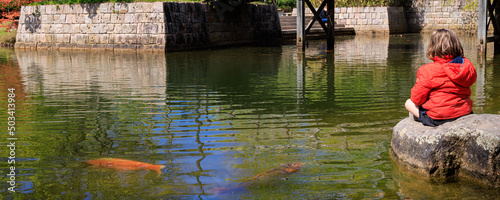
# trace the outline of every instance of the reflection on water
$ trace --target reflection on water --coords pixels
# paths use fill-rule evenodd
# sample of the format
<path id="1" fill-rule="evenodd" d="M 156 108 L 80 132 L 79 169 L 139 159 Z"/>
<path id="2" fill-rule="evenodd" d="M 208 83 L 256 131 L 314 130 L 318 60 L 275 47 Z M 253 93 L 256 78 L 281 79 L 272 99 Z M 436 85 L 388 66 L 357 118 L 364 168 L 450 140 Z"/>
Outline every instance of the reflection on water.
<path id="1" fill-rule="evenodd" d="M 326 199 L 336 198 L 345 199 L 380 198 L 397 199 L 412 198 L 417 199 L 467 197 L 474 198 L 498 198 L 500 194 L 496 190 L 465 183 L 434 183 L 399 170 L 389 157 L 388 150 L 394 125 L 408 115 L 402 105 L 409 96 L 418 67 L 430 61 L 425 58 L 425 50 L 429 39 L 428 35 L 393 35 L 381 37 L 355 36 L 336 38 L 335 52 L 326 52 L 326 41 L 312 41 L 305 55 L 297 54 L 295 46 L 270 47 L 245 47 L 220 50 L 154 54 L 132 53 L 21 51 L 1 50 L 0 95 L 7 96 L 7 88 L 17 88 L 17 135 L 19 139 L 17 167 L 18 193 L 9 193 L 4 186 L 0 196 L 27 199 L 45 198 L 64 199 L 103 199 L 129 197 L 140 198 L 208 199 L 263 198 Z M 475 56 L 475 37 L 462 37 L 465 53 L 476 66 L 479 78 L 473 88 L 474 112 L 500 114 L 499 56 L 488 55 L 486 62 L 480 64 Z M 111 169 L 95 169 L 82 162 L 101 157 L 120 158 L 167 166 L 160 174 L 147 171 L 119 171 Z M 218 194 L 257 174 L 284 164 L 298 162 L 305 164 L 300 171 L 286 178 L 257 183 L 230 193 Z M 0 153 L 7 155 L 7 149 L 0 147 Z M 6 102 L 1 101 L 0 109 L 6 109 Z M 8 174 L 7 169 L 1 168 L 0 173 Z M 4 176 L 2 184 L 9 178 Z M 0 116 L 6 118 L 5 111 Z"/>

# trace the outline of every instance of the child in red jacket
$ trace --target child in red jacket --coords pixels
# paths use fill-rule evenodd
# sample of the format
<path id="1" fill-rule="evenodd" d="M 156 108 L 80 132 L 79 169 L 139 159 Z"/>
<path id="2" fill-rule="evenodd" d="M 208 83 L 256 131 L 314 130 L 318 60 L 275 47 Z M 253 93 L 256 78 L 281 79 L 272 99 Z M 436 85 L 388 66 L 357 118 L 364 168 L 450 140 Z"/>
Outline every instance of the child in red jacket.
<path id="1" fill-rule="evenodd" d="M 476 71 L 473 65 L 467 58 L 463 57 L 463 49 L 457 36 L 453 31 L 445 29 L 440 29 L 433 32 L 426 56 L 434 62 L 422 66 L 418 69 L 416 83 L 411 92 L 411 98 L 406 101 L 405 106 L 407 110 L 417 118 L 425 125 L 434 127 L 472 113 L 472 107 L 473 103 L 470 98 L 471 92 L 470 86 L 476 81 Z"/>

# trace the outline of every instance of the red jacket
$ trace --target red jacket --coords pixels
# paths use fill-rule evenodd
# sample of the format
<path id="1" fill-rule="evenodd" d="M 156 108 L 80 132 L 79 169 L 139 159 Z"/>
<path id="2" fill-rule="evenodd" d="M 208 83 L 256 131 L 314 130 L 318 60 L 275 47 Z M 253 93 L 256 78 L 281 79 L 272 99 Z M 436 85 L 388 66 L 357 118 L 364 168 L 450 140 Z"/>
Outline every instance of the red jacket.
<path id="1" fill-rule="evenodd" d="M 411 100 L 415 105 L 420 106 L 427 110 L 427 115 L 433 119 L 438 120 L 450 119 L 460 117 L 471 113 L 473 104 L 470 98 L 471 92 L 470 86 L 473 85 L 477 77 L 476 71 L 472 63 L 466 58 L 460 58 L 454 60 L 451 56 L 447 56 L 440 58 L 436 56 L 433 63 L 425 64 L 418 69 L 416 83 L 411 92 Z M 454 63 L 450 63 L 453 59 Z"/>

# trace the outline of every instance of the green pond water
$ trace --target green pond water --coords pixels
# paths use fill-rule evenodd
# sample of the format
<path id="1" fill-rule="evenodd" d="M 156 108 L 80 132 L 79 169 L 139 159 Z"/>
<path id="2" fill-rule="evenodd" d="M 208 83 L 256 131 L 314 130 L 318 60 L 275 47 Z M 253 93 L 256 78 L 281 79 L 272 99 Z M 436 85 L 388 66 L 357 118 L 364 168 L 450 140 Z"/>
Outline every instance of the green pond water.
<path id="1" fill-rule="evenodd" d="M 0 48 L 0 140 L 1 168 L 0 198 L 7 199 L 365 199 L 500 199 L 500 190 L 471 182 L 436 182 L 417 176 L 397 167 L 389 154 L 393 126 L 409 115 L 403 105 L 414 85 L 417 68 L 430 61 L 425 56 L 429 35 L 409 35 L 336 37 L 334 53 L 325 51 L 326 41 L 311 41 L 305 55 L 297 53 L 295 46 L 265 47 L 245 47 L 200 51 L 167 53 L 20 51 Z M 473 111 L 477 114 L 500 114 L 500 57 L 489 52 L 484 62 L 478 61 L 476 49 L 477 40 L 475 36 L 461 36 L 466 55 L 476 66 L 478 77 L 476 84 L 472 86 Z M 156 171 L 139 170 L 129 171 L 99 168 L 88 165 L 85 161 L 104 157 L 127 159 L 166 166 L 159 175 Z M 237 187 L 240 182 L 285 163 L 304 163 L 301 170 L 286 177 L 271 177 L 269 181 L 261 181 L 246 187 Z M 8 165 L 10 153 L 8 127 L 8 88 L 15 88 L 15 165 Z M 15 192 L 8 192 L 10 176 L 10 166 L 15 166 Z"/>

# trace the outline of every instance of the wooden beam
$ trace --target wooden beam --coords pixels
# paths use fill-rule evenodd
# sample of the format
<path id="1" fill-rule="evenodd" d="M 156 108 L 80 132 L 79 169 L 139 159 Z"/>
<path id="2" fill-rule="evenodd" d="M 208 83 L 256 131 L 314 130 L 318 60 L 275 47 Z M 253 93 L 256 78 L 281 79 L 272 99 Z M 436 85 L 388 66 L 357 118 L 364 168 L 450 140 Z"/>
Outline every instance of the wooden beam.
<path id="1" fill-rule="evenodd" d="M 325 32 L 327 32 L 328 31 L 326 26 L 322 20 L 320 19 L 319 18 L 320 11 L 324 9 L 325 6 L 327 1 L 326 0 L 322 2 L 322 3 L 318 9 L 318 11 L 316 11 L 312 4 L 311 4 L 309 0 L 305 0 L 306 3 L 311 11 L 314 15 L 312 20 L 309 22 L 306 28 L 305 33 L 306 34 L 308 33 L 310 29 L 313 25 L 316 20 L 318 20 L 318 21 L 322 27 Z"/>
<path id="2" fill-rule="evenodd" d="M 491 20 L 491 24 L 492 22 L 494 28 L 494 32 L 497 33 L 497 30 L 498 32 L 500 26 L 499 25 L 497 20 L 495 16 L 495 7 L 497 6 L 497 2 L 499 1 L 494 0 L 493 4 L 491 4 L 490 0 L 485 0 L 487 1 L 487 5 L 489 16 L 490 17 L 489 22 L 490 22 Z M 488 22 L 488 27 L 489 25 L 489 23 Z"/>
<path id="3" fill-rule="evenodd" d="M 487 40 L 487 14 L 488 8 L 486 7 L 490 4 L 489 0 L 479 0 L 478 13 L 478 41 L 479 39 L 478 53 L 483 54 L 487 53 L 486 52 Z"/>
<path id="4" fill-rule="evenodd" d="M 334 21 L 334 13 L 335 9 L 334 0 L 324 0 L 327 1 L 327 30 L 328 28 L 327 35 L 327 50 L 333 50 L 334 48 L 334 38 L 335 34 Z"/>
<path id="5" fill-rule="evenodd" d="M 298 52 L 304 52 L 305 48 L 305 30 L 304 32 L 305 17 L 304 0 L 297 0 L 297 35 L 296 40 Z"/>

